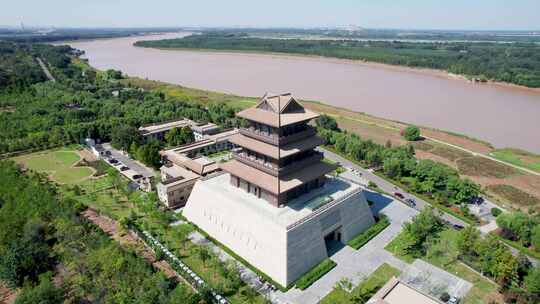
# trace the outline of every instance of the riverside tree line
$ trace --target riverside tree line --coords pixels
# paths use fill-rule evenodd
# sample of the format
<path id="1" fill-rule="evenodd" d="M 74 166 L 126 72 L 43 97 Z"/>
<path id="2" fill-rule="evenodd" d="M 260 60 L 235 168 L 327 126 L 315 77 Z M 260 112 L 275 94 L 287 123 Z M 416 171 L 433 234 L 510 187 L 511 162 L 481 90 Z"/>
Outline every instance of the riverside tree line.
<path id="1" fill-rule="evenodd" d="M 317 121 L 319 135 L 326 140 L 327 144 L 339 152 L 366 166 L 378 169 L 387 177 L 405 185 L 412 191 L 429 196 L 439 203 L 448 206 L 452 204 L 457 205 L 467 204 L 480 193 L 480 186 L 468 179 L 461 178 L 456 170 L 444 164 L 428 160 L 417 160 L 414 155 L 414 149 L 411 145 L 405 146 L 393 147 L 389 142 L 385 145 L 380 145 L 368 139 L 364 139 L 355 134 L 340 131 L 334 119 L 323 114 Z M 418 133 L 413 130 L 412 134 Z"/>
<path id="2" fill-rule="evenodd" d="M 202 34 L 193 35 L 182 38 L 151 41 L 139 41 L 135 45 L 144 47 L 205 49 L 274 52 L 301 54 L 369 61 L 403 66 L 429 68 L 445 70 L 452 73 L 478 78 L 482 81 L 490 79 L 531 87 L 540 87 L 540 44 L 521 42 L 507 43 L 485 42 L 416 42 L 392 41 L 363 41 L 346 39 L 340 40 L 277 39 L 261 38 L 253 38 L 244 33 L 207 32 Z"/>

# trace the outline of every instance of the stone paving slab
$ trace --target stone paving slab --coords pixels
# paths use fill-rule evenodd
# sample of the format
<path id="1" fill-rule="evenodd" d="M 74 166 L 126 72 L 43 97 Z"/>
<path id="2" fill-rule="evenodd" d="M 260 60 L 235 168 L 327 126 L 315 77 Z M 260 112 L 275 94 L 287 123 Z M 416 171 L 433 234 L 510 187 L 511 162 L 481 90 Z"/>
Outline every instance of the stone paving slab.
<path id="1" fill-rule="evenodd" d="M 403 281 L 416 288 L 427 293 L 438 297 L 445 291 L 452 296 L 459 298 L 464 298 L 467 293 L 473 285 L 469 282 L 422 260 L 417 259 L 403 271 L 400 277 Z"/>
<path id="2" fill-rule="evenodd" d="M 337 263 L 337 266 L 304 291 L 294 288 L 285 293 L 279 291 L 272 293 L 272 299 L 277 303 L 295 303 L 304 304 L 317 303 L 333 290 L 336 285 L 342 278 L 348 278 L 355 286 L 371 274 L 380 266 L 385 263 L 401 270 L 405 269 L 409 266 L 404 262 L 398 259 L 384 249 L 387 244 L 401 232 L 403 223 L 411 220 L 418 212 L 414 209 L 410 208 L 399 202 L 384 198 L 373 206 L 376 212 L 380 212 L 388 216 L 391 224 L 374 238 L 367 244 L 358 250 L 345 246 L 330 257 L 333 261 Z M 375 205 L 379 203 L 384 205 Z"/>

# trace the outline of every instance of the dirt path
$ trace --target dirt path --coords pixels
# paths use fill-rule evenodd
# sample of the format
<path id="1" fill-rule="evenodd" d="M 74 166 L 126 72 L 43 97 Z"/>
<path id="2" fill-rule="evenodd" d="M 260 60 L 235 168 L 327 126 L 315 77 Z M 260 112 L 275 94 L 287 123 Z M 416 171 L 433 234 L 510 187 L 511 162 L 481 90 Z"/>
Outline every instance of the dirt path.
<path id="1" fill-rule="evenodd" d="M 100 214 L 94 210 L 90 209 L 85 210 L 82 215 L 100 227 L 103 231 L 109 235 L 115 240 L 119 242 L 122 246 L 134 248 L 136 252 L 144 258 L 148 262 L 152 264 L 155 268 L 160 270 L 165 274 L 167 278 L 186 283 L 189 286 L 195 291 L 197 291 L 186 280 L 176 273 L 167 261 L 157 261 L 155 255 L 152 250 L 145 246 L 143 241 L 131 230 L 126 231 L 118 229 L 118 224 L 115 220 Z"/>
<path id="2" fill-rule="evenodd" d="M 10 304 L 14 303 L 17 296 L 18 292 L 7 287 L 4 283 L 0 281 L 0 304 Z"/>
<path id="3" fill-rule="evenodd" d="M 41 58 L 37 57 L 36 58 L 36 59 L 38 62 L 44 73 L 49 80 L 54 82 L 56 81 L 55 79 L 47 67 L 44 63 Z"/>

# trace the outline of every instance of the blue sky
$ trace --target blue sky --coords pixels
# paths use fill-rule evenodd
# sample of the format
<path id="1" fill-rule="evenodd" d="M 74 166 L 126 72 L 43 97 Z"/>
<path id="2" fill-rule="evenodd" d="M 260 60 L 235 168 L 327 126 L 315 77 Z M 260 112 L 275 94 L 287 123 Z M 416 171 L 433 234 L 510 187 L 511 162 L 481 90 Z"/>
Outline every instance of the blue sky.
<path id="1" fill-rule="evenodd" d="M 190 1 L 178 0 L 4 0 L 0 10 L 0 25 L 18 25 L 22 22 L 29 26 L 110 27 L 157 26 L 226 26 L 281 27 L 286 26 L 301 27 L 355 25 L 371 28 L 446 29 L 463 29 L 540 30 L 540 0 L 369 0 L 264 0 L 194 0 Z"/>

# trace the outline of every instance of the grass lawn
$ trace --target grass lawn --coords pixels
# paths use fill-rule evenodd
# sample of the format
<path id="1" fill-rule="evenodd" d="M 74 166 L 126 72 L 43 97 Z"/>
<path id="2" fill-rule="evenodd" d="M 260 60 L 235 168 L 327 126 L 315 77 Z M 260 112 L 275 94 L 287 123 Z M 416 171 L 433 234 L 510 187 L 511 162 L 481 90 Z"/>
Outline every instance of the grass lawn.
<path id="1" fill-rule="evenodd" d="M 439 235 L 439 242 L 430 248 L 425 256 L 418 257 L 461 278 L 471 282 L 473 286 L 463 301 L 466 304 L 488 303 L 492 300 L 501 302 L 501 296 L 497 291 L 497 285 L 486 279 L 470 269 L 457 259 L 458 252 L 457 245 L 457 240 L 458 232 L 452 229 L 443 230 Z M 404 252 L 403 247 L 405 238 L 404 233 L 400 233 L 394 240 L 385 247 L 386 250 L 392 253 L 397 257 L 411 264 L 414 260 L 413 256 Z"/>
<path id="2" fill-rule="evenodd" d="M 333 291 L 329 293 L 326 297 L 322 299 L 321 304 L 341 304 L 364 303 L 394 276 L 399 276 L 400 272 L 399 270 L 385 263 L 378 268 L 368 277 L 350 292 L 350 293 L 340 286 L 335 287 Z M 353 297 L 363 299 L 359 302 L 353 301 L 352 297 Z"/>
<path id="3" fill-rule="evenodd" d="M 521 150 L 517 149 L 512 149 L 509 148 L 505 149 L 495 150 L 489 154 L 500 160 L 505 161 L 509 163 L 536 171 L 540 173 L 540 155 L 538 155 Z"/>
<path id="4" fill-rule="evenodd" d="M 77 167 L 73 166 L 82 159 L 79 154 L 74 150 L 69 148 L 63 148 L 60 150 L 50 150 L 14 157 L 13 160 L 27 168 L 39 172 L 49 174 L 52 180 L 62 184 L 75 184 L 84 180 L 91 176 L 94 171 L 89 167 Z"/>

